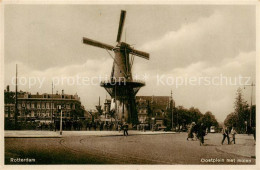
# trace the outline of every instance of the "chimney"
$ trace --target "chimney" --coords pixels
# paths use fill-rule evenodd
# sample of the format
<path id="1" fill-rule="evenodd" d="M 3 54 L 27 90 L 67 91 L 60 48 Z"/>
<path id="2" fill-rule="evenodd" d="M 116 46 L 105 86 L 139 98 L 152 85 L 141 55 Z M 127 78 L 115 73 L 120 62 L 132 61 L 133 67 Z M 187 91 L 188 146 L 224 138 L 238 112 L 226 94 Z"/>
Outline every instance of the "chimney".
<path id="1" fill-rule="evenodd" d="M 56 91 L 56 95 L 58 95 L 58 91 Z"/>
<path id="2" fill-rule="evenodd" d="M 9 92 L 9 85 L 7 85 L 7 92 Z"/>

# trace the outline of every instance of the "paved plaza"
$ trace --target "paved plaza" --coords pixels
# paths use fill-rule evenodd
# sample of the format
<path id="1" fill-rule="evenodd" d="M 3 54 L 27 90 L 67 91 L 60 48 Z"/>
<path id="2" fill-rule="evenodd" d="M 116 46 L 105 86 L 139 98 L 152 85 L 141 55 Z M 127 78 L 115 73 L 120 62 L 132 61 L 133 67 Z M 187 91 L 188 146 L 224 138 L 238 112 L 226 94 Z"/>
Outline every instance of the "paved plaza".
<path id="1" fill-rule="evenodd" d="M 129 131 L 129 136 L 125 137 L 122 132 L 112 131 L 64 131 L 61 137 L 58 132 L 40 131 L 5 131 L 5 163 L 8 164 L 169 164 L 183 164 L 187 165 L 192 164 L 255 164 L 255 142 L 252 135 L 249 136 L 242 134 L 237 135 L 236 144 L 227 145 L 227 141 L 221 146 L 222 134 L 208 134 L 205 138 L 205 146 L 200 146 L 198 141 L 186 141 L 187 133 L 159 132 L 143 131 Z M 18 159 L 28 159 L 26 158 L 35 160 L 29 163 L 20 162 Z"/>

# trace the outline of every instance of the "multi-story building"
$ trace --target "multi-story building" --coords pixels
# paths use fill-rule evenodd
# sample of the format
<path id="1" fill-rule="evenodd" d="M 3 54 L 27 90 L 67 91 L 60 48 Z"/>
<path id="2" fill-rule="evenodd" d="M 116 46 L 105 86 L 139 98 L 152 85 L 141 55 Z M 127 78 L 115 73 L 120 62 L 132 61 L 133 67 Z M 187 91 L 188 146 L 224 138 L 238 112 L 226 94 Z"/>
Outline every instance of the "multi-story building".
<path id="1" fill-rule="evenodd" d="M 41 94 L 37 93 L 33 94 L 27 92 L 19 91 L 17 97 L 18 105 L 17 103 L 18 111 L 18 116 L 17 114 L 18 119 L 44 120 L 50 120 L 56 117 L 60 117 L 60 112 L 58 112 L 58 106 L 61 105 L 63 106 L 62 113 L 63 111 L 63 117 L 69 119 L 73 118 L 84 117 L 84 108 L 81 104 L 79 96 L 77 94 L 73 95 L 64 94 L 63 90 L 61 94 L 55 93 L 57 94 L 46 94 L 48 93 Z M 15 109 L 15 92 L 11 92 L 8 87 L 5 91 L 5 117 L 9 119 L 14 119 Z"/>
<path id="2" fill-rule="evenodd" d="M 171 96 L 136 96 L 136 100 L 138 116 L 139 122 L 143 124 L 148 124 L 149 120 L 153 119 L 154 123 L 157 124 L 163 125 L 163 123 L 164 117 L 168 109 L 172 109 L 175 107 L 175 103 Z"/>

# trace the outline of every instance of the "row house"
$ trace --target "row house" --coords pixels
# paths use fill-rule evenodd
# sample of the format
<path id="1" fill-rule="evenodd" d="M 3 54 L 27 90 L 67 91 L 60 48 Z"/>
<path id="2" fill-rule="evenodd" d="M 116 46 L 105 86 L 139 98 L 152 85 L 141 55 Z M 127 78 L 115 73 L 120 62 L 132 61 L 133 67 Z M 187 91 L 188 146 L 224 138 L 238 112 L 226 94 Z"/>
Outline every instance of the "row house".
<path id="1" fill-rule="evenodd" d="M 38 94 L 33 94 L 26 92 L 19 91 L 17 99 L 18 101 L 17 107 L 18 109 L 18 119 L 36 119 L 40 120 L 42 119 L 46 120 L 50 120 L 53 118 L 58 117 L 60 116 L 60 112 L 58 112 L 58 106 L 61 105 L 63 106 L 62 113 L 63 111 L 63 117 L 66 118 L 72 118 L 73 114 L 76 110 L 78 110 L 82 109 L 80 99 L 77 94 L 73 95 L 64 94 L 64 91 L 62 91 L 62 94 L 58 94 L 58 92 L 55 94 L 48 94 L 46 93 L 42 94 L 36 93 Z M 10 92 L 9 89 L 5 90 L 5 117 L 10 119 L 14 119 L 15 107 L 15 92 Z M 12 100 L 8 99 L 8 97 L 12 99 L 14 100 Z"/>

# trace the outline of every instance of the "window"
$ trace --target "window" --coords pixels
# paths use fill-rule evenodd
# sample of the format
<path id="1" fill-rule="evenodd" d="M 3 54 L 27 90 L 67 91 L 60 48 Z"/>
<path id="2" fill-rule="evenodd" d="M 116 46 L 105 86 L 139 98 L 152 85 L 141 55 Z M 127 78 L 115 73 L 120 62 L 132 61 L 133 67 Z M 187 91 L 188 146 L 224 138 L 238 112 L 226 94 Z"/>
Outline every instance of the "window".
<path id="1" fill-rule="evenodd" d="M 41 108 L 39 102 L 37 105 L 38 110 L 39 109 Z"/>
<path id="2" fill-rule="evenodd" d="M 46 108 L 49 109 L 49 103 L 46 103 Z"/>
<path id="3" fill-rule="evenodd" d="M 45 103 L 42 103 L 42 108 L 45 108 Z"/>

